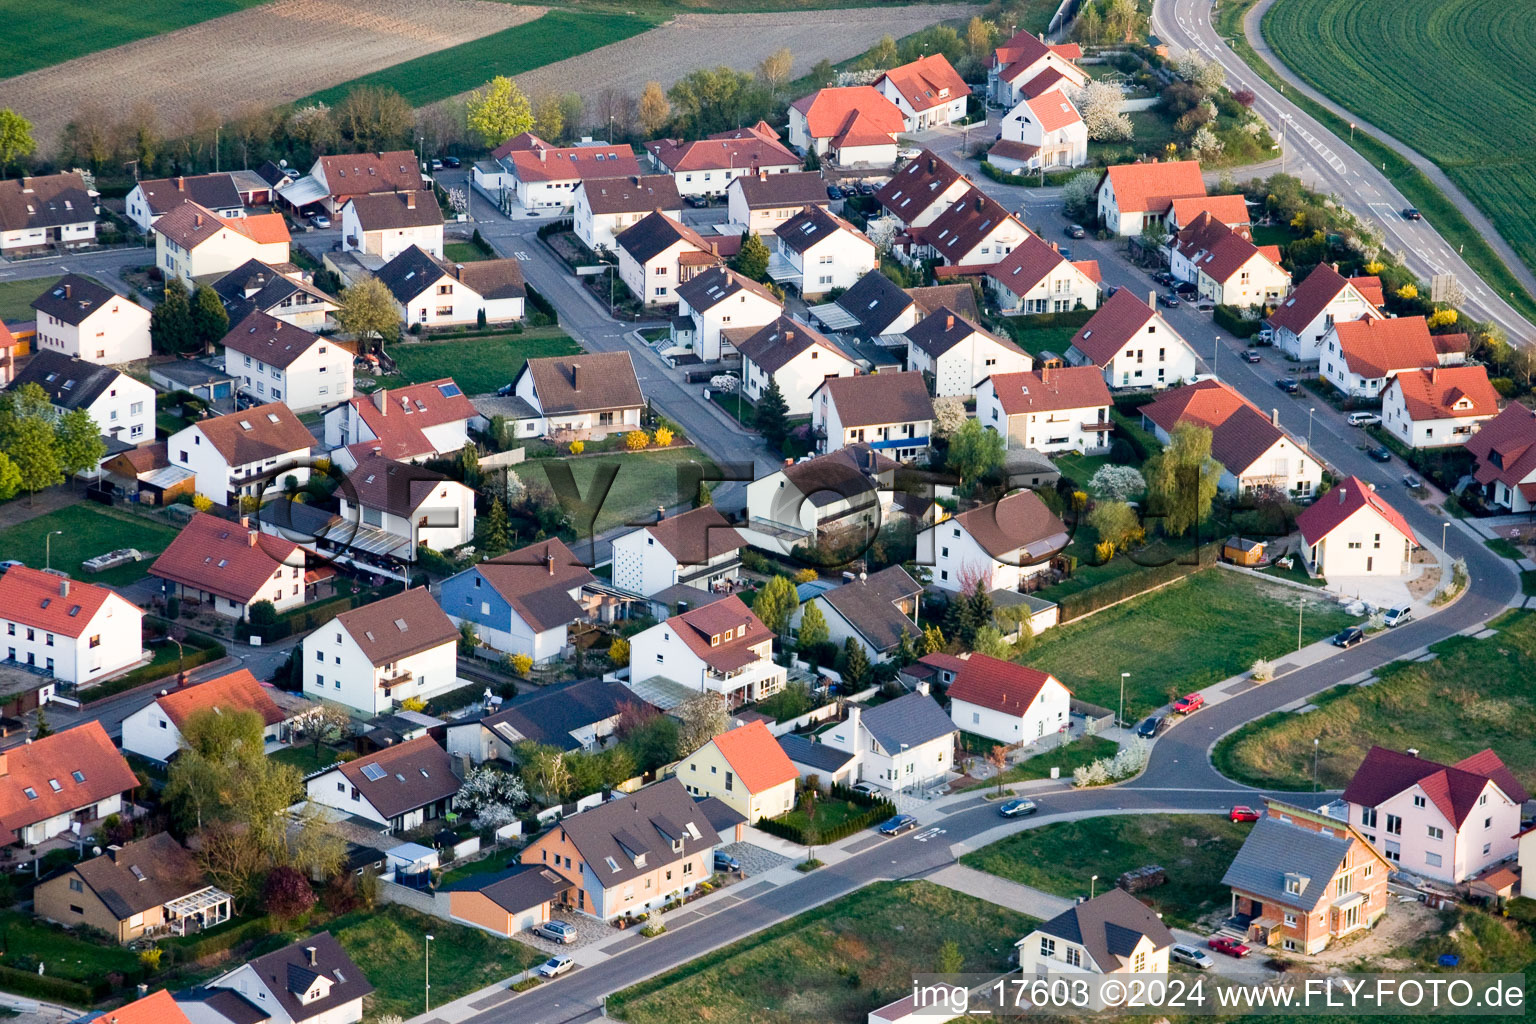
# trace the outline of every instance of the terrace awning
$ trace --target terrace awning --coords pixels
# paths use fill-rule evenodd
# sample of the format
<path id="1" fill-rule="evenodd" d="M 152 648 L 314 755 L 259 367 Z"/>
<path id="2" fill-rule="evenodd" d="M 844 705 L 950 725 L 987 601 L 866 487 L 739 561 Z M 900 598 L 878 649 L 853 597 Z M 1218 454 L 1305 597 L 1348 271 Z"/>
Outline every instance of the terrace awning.
<path id="1" fill-rule="evenodd" d="M 832 302 L 808 307 L 808 313 L 826 328 L 833 331 L 843 331 L 860 327 L 860 321 L 836 302 Z"/>

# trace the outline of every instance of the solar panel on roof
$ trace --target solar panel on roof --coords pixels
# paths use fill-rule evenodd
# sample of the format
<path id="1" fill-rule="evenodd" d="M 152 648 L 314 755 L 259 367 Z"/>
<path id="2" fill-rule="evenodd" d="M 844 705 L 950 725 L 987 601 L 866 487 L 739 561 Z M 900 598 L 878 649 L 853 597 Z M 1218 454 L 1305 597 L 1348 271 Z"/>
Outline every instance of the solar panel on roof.
<path id="1" fill-rule="evenodd" d="M 462 395 L 463 393 L 459 386 L 453 383 L 439 384 L 438 389 L 444 397 L 456 397 Z"/>
<path id="2" fill-rule="evenodd" d="M 376 763 L 371 763 L 362 767 L 362 771 L 366 779 L 370 781 L 378 781 L 385 777 L 387 773 Z"/>

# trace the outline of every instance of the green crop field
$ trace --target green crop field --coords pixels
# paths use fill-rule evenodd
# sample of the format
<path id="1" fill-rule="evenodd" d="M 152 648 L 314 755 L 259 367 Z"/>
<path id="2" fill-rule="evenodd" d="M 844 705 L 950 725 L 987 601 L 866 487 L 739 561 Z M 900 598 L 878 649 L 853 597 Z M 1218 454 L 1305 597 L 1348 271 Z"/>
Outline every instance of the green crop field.
<path id="1" fill-rule="evenodd" d="M 1536 198 L 1536 132 L 1528 113 L 1536 107 L 1536 78 L 1527 72 L 1536 60 L 1536 19 L 1510 16 L 1520 7 L 1498 0 L 1278 0 L 1262 19 L 1264 39 L 1290 68 L 1328 96 L 1434 161 L 1490 218 L 1528 266 L 1536 267 L 1536 223 L 1527 212 Z"/>
<path id="2" fill-rule="evenodd" d="M 0 36 L 0 78 L 21 74 L 143 38 L 171 31 L 269 2 L 265 0 L 160 0 L 147 4 L 130 0 L 96 0 L 92 3 L 80 3 L 75 0 L 5 0 L 0 6 L 7 28 Z"/>

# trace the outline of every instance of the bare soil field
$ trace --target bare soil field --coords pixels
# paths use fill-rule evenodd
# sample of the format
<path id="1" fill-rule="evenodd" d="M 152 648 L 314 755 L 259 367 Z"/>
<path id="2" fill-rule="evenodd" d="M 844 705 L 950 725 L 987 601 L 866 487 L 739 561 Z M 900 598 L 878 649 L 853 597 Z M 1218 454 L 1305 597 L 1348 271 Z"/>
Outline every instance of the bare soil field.
<path id="1" fill-rule="evenodd" d="M 190 111 L 205 105 L 226 114 L 252 103 L 277 105 L 406 60 L 486 36 L 539 17 L 546 8 L 477 0 L 279 0 L 6 80 L 5 103 L 34 122 L 34 136 L 49 150 L 73 112 L 91 101 L 101 104 L 115 117 L 126 113 L 140 100 L 152 101 L 166 130 L 174 131 Z"/>

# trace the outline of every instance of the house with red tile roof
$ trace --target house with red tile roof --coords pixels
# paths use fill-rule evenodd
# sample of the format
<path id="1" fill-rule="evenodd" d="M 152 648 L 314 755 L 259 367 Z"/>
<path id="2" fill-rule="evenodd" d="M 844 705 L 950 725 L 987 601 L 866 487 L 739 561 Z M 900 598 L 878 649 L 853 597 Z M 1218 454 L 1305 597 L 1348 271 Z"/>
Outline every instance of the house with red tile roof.
<path id="1" fill-rule="evenodd" d="M 280 492 L 290 478 L 301 487 L 309 477 L 308 461 L 315 438 L 283 401 L 272 402 L 204 420 L 176 432 L 166 441 L 171 464 L 196 474 L 196 490 L 219 505 L 235 506 L 242 497 L 258 500 L 269 491 Z"/>
<path id="2" fill-rule="evenodd" d="M 1379 277 L 1372 275 L 1349 277 L 1349 282 L 1371 303 L 1379 309 L 1385 306 L 1384 287 Z"/>
<path id="3" fill-rule="evenodd" d="M 776 817 L 793 809 L 799 772 L 763 722 L 754 721 L 718 735 L 697 750 L 682 757 L 673 771 L 693 798 L 714 797 L 744 816 L 749 824 L 756 824 L 760 819 Z"/>
<path id="4" fill-rule="evenodd" d="M 1349 321 L 1335 321 L 1322 343 L 1320 357 L 1320 375 L 1347 397 L 1371 399 L 1379 396 L 1391 378 L 1399 372 L 1438 367 L 1439 357 L 1423 316 L 1389 318 L 1365 318 Z"/>
<path id="5" fill-rule="evenodd" d="M 1027 746 L 1048 735 L 1054 736 L 1068 728 L 1071 691 L 1050 673 L 977 653 L 966 659 L 948 691 L 950 717 L 959 729 L 992 739 L 1006 747 Z"/>
<path id="6" fill-rule="evenodd" d="M 333 453 L 347 469 L 373 450 L 398 461 L 414 462 L 460 451 L 468 438 L 468 422 L 479 414 L 451 377 L 395 389 L 380 388 L 368 395 L 358 395 L 326 413 L 324 435 L 329 449 L 350 449 L 346 454 Z"/>
<path id="7" fill-rule="evenodd" d="M 1341 481 L 1299 515 L 1296 524 L 1303 540 L 1302 557 L 1311 574 L 1333 578 L 1368 575 L 1383 576 L 1402 576 L 1407 571 L 1413 550 L 1419 546 L 1416 535 L 1403 515 L 1385 501 L 1370 484 L 1352 476 Z"/>
<path id="8" fill-rule="evenodd" d="M 973 186 L 925 227 L 911 231 L 905 254 L 910 263 L 937 257 L 943 265 L 980 270 L 998 263 L 1015 247 L 1021 244 L 1032 232 L 998 202 Z"/>
<path id="9" fill-rule="evenodd" d="M 1073 366 L 1091 365 L 1099 367 L 1109 388 L 1161 388 L 1193 378 L 1198 370 L 1198 359 L 1195 352 L 1154 307 L 1155 295 L 1149 294 L 1149 302 L 1144 302 L 1123 287 L 1101 304 L 1095 314 L 1074 336 L 1066 353 L 1066 361 Z"/>
<path id="10" fill-rule="evenodd" d="M 1207 214 L 1215 221 L 1251 240 L 1251 221 L 1246 197 L 1241 194 L 1204 196 L 1175 199 L 1171 206 L 1164 225 L 1170 232 L 1175 233 L 1190 225 L 1202 213 Z"/>
<path id="11" fill-rule="evenodd" d="M 971 90 L 942 53 L 935 53 L 886 71 L 874 83 L 874 87 L 898 107 L 904 118 L 905 130 L 911 132 L 954 123 L 964 119 Z"/>
<path id="12" fill-rule="evenodd" d="M 1482 424 L 1481 428 L 1464 445 L 1474 459 L 1473 475 L 1489 503 L 1518 514 L 1536 508 L 1536 410 L 1512 401 L 1496 416 Z"/>
<path id="13" fill-rule="evenodd" d="M 1096 261 L 1070 262 L 1062 256 L 1057 245 L 1029 232 L 1003 259 L 983 272 L 983 284 L 1004 315 L 1066 312 L 1080 308 L 1096 309 L 1100 300 Z"/>
<path id="14" fill-rule="evenodd" d="M 1048 90 L 1080 89 L 1090 77 L 1076 63 L 1082 56 L 1081 47 L 1076 44 L 1048 45 L 1027 30 L 1021 30 L 994 50 L 988 65 L 988 94 L 992 103 L 1011 108 L 1027 95 L 1039 95 Z"/>
<path id="15" fill-rule="evenodd" d="M 1319 485 L 1323 469 L 1303 443 L 1285 433 L 1278 424 L 1278 409 L 1266 414 L 1229 385 L 1211 378 L 1163 392 L 1156 400 L 1140 408 L 1144 427 L 1167 445 L 1177 424 L 1188 422 L 1212 430 L 1211 455 L 1224 467 L 1218 487 L 1228 493 L 1278 492 L 1302 499 L 1311 495 Z"/>
<path id="16" fill-rule="evenodd" d="M 1112 398 L 1100 372 L 1092 366 L 1064 367 L 1042 367 L 1033 371 L 996 373 L 985 378 L 976 387 L 976 418 L 985 426 L 1003 435 L 1008 447 L 1025 448 L 1046 453 L 1076 451 L 1091 455 L 1108 452 L 1113 424 L 1109 415 Z"/>
<path id="17" fill-rule="evenodd" d="M 909 230 L 927 226 L 973 187 L 969 179 L 931 151 L 924 148 L 917 157 L 909 161 L 875 192 L 875 197 L 887 213 Z"/>
<path id="18" fill-rule="evenodd" d="M 138 780 L 99 722 L 92 720 L 75 727 L 0 752 L 0 843 L 32 846 L 71 831 L 71 825 L 80 824 L 82 834 L 89 834 L 89 825 L 123 810 L 123 796 L 138 787 Z"/>
<path id="19" fill-rule="evenodd" d="M 1198 160 L 1160 162 L 1155 161 L 1112 166 L 1103 173 L 1097 192 L 1098 220 L 1114 233 L 1121 236 L 1137 236 L 1148 222 L 1163 226 L 1175 200 L 1207 196 L 1207 191 Z"/>
<path id="20" fill-rule="evenodd" d="M 1366 279 L 1345 279 L 1332 264 L 1319 264 L 1276 308 L 1266 320 L 1273 330 L 1275 346 L 1287 355 L 1302 362 L 1320 360 L 1324 342 L 1334 323 L 1381 318 L 1377 302 L 1357 282 Z"/>
<path id="21" fill-rule="evenodd" d="M 327 155 L 318 157 L 307 175 L 277 190 L 290 205 L 303 206 L 318 202 L 330 215 L 337 215 L 349 200 L 360 196 L 429 190 L 430 186 L 422 174 L 415 154 L 409 150 L 383 152 Z"/>
<path id="22" fill-rule="evenodd" d="M 232 322 L 223 340 L 225 373 L 238 381 L 239 392 L 255 402 L 279 401 L 298 413 L 319 409 L 351 397 L 354 375 L 353 354 L 329 339 L 255 308 L 240 320 Z"/>
<path id="23" fill-rule="evenodd" d="M 764 121 L 754 125 L 715 134 L 703 140 L 685 141 L 673 139 L 663 139 L 644 144 L 653 170 L 672 175 L 679 195 L 723 195 L 732 180 L 742 176 L 772 175 L 797 172 L 802 168 L 802 159 L 784 146 L 778 133 Z"/>
<path id="24" fill-rule="evenodd" d="M 207 513 L 197 513 L 150 567 L 149 574 L 164 581 L 167 595 L 177 595 L 187 602 L 206 605 L 216 614 L 235 619 L 246 619 L 251 605 L 262 600 L 270 601 L 279 612 L 305 603 L 304 554 L 298 546 L 282 537 L 266 535 L 244 520 L 238 524 Z"/>
<path id="25" fill-rule="evenodd" d="M 0 577 L 0 632 L 7 651 L 7 663 L 47 672 L 53 679 L 84 687 L 138 664 L 142 649 L 142 610 L 107 587 L 72 580 L 17 564 Z"/>
<path id="26" fill-rule="evenodd" d="M 102 1019 L 110 1024 L 191 1024 L 190 1019 L 185 1015 L 168 990 L 160 990 L 116 1009 Z"/>
<path id="27" fill-rule="evenodd" d="M 1442 764 L 1420 756 L 1417 750 L 1398 751 L 1373 745 L 1342 794 L 1350 824 L 1397 870 L 1447 883 L 1461 883 L 1517 855 L 1517 836 L 1521 823 L 1521 807 L 1530 795 L 1495 752 L 1488 748 L 1453 764 Z"/>
<path id="28" fill-rule="evenodd" d="M 1489 380 L 1485 366 L 1476 365 L 1407 370 L 1394 375 L 1382 393 L 1382 426 L 1411 448 L 1431 448 L 1465 444 L 1478 429 L 1478 425 L 1497 416 L 1500 397 Z"/>
<path id="29" fill-rule="evenodd" d="M 1023 97 L 1003 118 L 1000 127 L 1001 138 L 988 150 L 987 161 L 1001 170 L 1013 173 L 1025 173 L 1043 168 L 1050 170 L 1080 166 L 1087 161 L 1087 129 L 1078 110 L 1062 90 L 1053 89 L 1040 95 Z"/>
<path id="30" fill-rule="evenodd" d="M 813 151 L 833 164 L 845 167 L 889 168 L 896 162 L 897 136 L 906 129 L 906 121 L 901 110 L 874 86 L 826 87 L 794 102 L 789 109 L 789 144 L 801 152 Z"/>
<path id="31" fill-rule="evenodd" d="M 701 693 L 722 694 L 730 707 L 761 700 L 784 688 L 787 670 L 772 660 L 774 634 L 735 594 L 722 600 L 687 610 L 631 637 L 631 679 L 639 683 L 657 676 Z"/>
<path id="32" fill-rule="evenodd" d="M 484 173 L 477 170 L 476 179 L 492 192 L 502 189 L 528 211 L 549 211 L 572 207 L 576 190 L 583 180 L 636 176 L 642 172 L 631 147 L 624 145 L 597 144 L 558 148 L 530 132 L 507 141 L 492 152 L 492 159 L 500 170 Z"/>
<path id="33" fill-rule="evenodd" d="M 1051 559 L 1065 547 L 1071 537 L 1066 526 L 1033 491 L 1023 490 L 934 524 L 919 535 L 917 548 L 921 563 L 932 567 L 932 586 L 954 593 L 965 593 L 979 585 L 989 591 L 1017 591 L 1033 577 L 1048 571 Z"/>
<path id="34" fill-rule="evenodd" d="M 1176 278 L 1196 285 L 1200 297 L 1218 304 L 1239 307 L 1262 307 L 1276 303 L 1290 291 L 1292 277 L 1281 265 L 1281 256 L 1277 246 L 1255 246 L 1242 232 L 1234 230 L 1203 211 L 1169 241 L 1170 270 Z"/>
<path id="35" fill-rule="evenodd" d="M 210 711 L 221 713 L 253 712 L 261 717 L 265 740 L 278 740 L 281 725 L 287 717 L 274 701 L 265 688 L 246 668 L 193 685 L 181 685 L 164 693 L 123 720 L 121 749 L 160 762 L 166 762 L 181 748 L 182 729 L 193 714 Z"/>
<path id="36" fill-rule="evenodd" d="M 276 213 L 226 218 L 192 201 L 187 201 L 165 212 L 153 225 L 156 251 L 155 264 L 167 278 L 176 277 L 191 287 L 200 279 L 222 276 L 252 259 L 272 265 L 289 263 L 290 236 L 284 217 Z"/>

